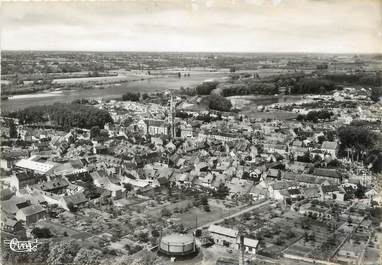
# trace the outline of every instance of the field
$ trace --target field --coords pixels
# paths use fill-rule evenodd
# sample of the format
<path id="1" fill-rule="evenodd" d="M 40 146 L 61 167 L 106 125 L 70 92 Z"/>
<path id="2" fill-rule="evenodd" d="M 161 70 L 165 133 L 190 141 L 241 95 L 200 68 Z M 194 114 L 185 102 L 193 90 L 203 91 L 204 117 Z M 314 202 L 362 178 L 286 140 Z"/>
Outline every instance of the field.
<path id="1" fill-rule="evenodd" d="M 292 112 L 271 110 L 269 111 L 262 111 L 258 110 L 258 107 L 262 107 L 276 103 L 289 102 L 293 102 L 298 100 L 301 98 L 298 96 L 273 96 L 249 95 L 247 96 L 238 96 L 226 97 L 231 100 L 231 102 L 234 108 L 240 109 L 242 113 L 248 116 L 249 118 L 276 119 L 284 120 L 289 119 L 293 119 L 297 117 L 297 114 Z"/>

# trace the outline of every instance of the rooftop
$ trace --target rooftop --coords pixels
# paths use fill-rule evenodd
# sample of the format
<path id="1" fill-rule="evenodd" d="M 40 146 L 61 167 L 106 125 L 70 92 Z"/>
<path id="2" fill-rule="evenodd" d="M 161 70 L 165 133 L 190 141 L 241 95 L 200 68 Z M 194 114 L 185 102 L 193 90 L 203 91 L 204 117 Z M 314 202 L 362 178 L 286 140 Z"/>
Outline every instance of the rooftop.
<path id="1" fill-rule="evenodd" d="M 54 167 L 54 165 L 52 164 L 36 162 L 31 160 L 23 159 L 22 159 L 16 163 L 15 166 L 18 167 L 28 169 L 30 170 L 39 172 L 44 174 L 45 173 L 46 173 Z"/>
<path id="2" fill-rule="evenodd" d="M 236 230 L 231 229 L 216 225 L 210 225 L 208 230 L 210 233 L 214 233 L 227 236 L 236 238 L 237 237 L 239 232 Z"/>

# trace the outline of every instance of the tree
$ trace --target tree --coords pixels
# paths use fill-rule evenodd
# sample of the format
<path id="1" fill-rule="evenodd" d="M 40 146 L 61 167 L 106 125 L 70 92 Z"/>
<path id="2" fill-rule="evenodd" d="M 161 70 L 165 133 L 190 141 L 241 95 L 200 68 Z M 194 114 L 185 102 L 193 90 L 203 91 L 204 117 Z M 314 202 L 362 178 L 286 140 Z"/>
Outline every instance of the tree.
<path id="1" fill-rule="evenodd" d="M 97 265 L 101 264 L 101 254 L 99 251 L 92 249 L 92 250 L 84 248 L 81 248 L 78 252 L 73 261 L 74 264 L 79 265 Z"/>
<path id="2" fill-rule="evenodd" d="M 376 173 L 378 173 L 382 171 L 382 150 L 381 150 L 377 148 L 377 149 L 372 150 L 367 156 L 365 160 L 366 163 L 371 165 L 371 170 Z"/>
<path id="3" fill-rule="evenodd" d="M 138 235 L 138 240 L 142 242 L 148 242 L 148 234 L 145 232 L 140 232 Z"/>
<path id="4" fill-rule="evenodd" d="M 32 229 L 31 233 L 37 238 L 48 238 L 52 237 L 52 234 L 50 230 L 48 229 L 50 228 L 44 228 L 44 227 L 42 228 L 36 227 Z"/>
<path id="5" fill-rule="evenodd" d="M 166 208 L 163 208 L 161 211 L 162 218 L 163 217 L 170 217 L 172 214 L 170 210 Z"/>
<path id="6" fill-rule="evenodd" d="M 123 96 L 122 94 L 122 101 L 139 101 L 140 97 L 140 93 L 127 92 L 127 94 L 126 92 Z"/>
<path id="7" fill-rule="evenodd" d="M 100 134 L 101 130 L 99 126 L 93 126 L 90 130 L 90 138 L 93 139 L 100 136 Z"/>
<path id="8" fill-rule="evenodd" d="M 8 119 L 9 133 L 9 137 L 12 138 L 18 138 L 18 134 L 16 126 L 14 123 L 14 122 L 11 118 L 9 121 Z"/>
<path id="9" fill-rule="evenodd" d="M 357 185 L 357 190 L 356 190 L 354 195 L 355 195 L 356 198 L 361 199 L 365 198 L 366 187 L 362 186 L 359 182 Z"/>
<path id="10" fill-rule="evenodd" d="M 153 229 L 151 232 L 152 236 L 155 237 L 159 237 L 160 236 L 160 232 L 156 229 Z"/>
<path id="11" fill-rule="evenodd" d="M 326 93 L 333 90 L 335 88 L 334 83 L 334 82 L 327 80 L 318 79 L 310 78 L 301 78 L 301 79 L 294 83 L 293 88 L 292 86 L 291 93 L 294 94 L 308 94 L 312 93 L 313 94 L 317 94 Z"/>
<path id="12" fill-rule="evenodd" d="M 195 237 L 200 237 L 202 234 L 202 230 L 200 229 L 196 229 L 195 232 Z"/>
<path id="13" fill-rule="evenodd" d="M 231 107 L 232 109 L 232 104 L 230 100 L 227 99 L 222 96 L 215 94 L 211 94 L 209 97 L 209 108 L 214 110 L 225 111 L 230 111 Z"/>
<path id="14" fill-rule="evenodd" d="M 213 89 L 214 90 L 217 86 L 218 84 L 219 83 L 215 81 L 211 81 L 209 82 L 204 82 L 199 85 L 196 87 L 196 91 L 198 95 L 209 95 Z"/>
<path id="15" fill-rule="evenodd" d="M 208 197 L 206 196 L 202 196 L 201 199 L 201 204 L 204 205 L 208 205 Z"/>
<path id="16" fill-rule="evenodd" d="M 276 245 L 283 245 L 284 243 L 284 241 L 280 238 L 282 237 L 278 237 L 275 242 Z"/>
<path id="17" fill-rule="evenodd" d="M 371 95 L 370 96 L 371 100 L 375 102 L 379 102 L 382 96 L 382 87 L 373 87 L 371 91 Z"/>
<path id="18" fill-rule="evenodd" d="M 109 136 L 109 134 L 107 130 L 103 129 L 101 129 L 99 133 L 99 136 L 102 138 L 107 139 Z"/>
<path id="19" fill-rule="evenodd" d="M 126 191 L 129 192 L 133 190 L 133 187 L 131 183 L 123 183 L 123 185 Z"/>
<path id="20" fill-rule="evenodd" d="M 215 193 L 215 197 L 219 198 L 220 199 L 224 199 L 229 193 L 229 188 L 223 183 L 221 183 L 218 187 Z"/>
<path id="21" fill-rule="evenodd" d="M 71 201 L 67 203 L 67 206 L 70 212 L 75 212 L 76 211 L 76 207 L 74 206 L 73 201 L 72 203 Z"/>

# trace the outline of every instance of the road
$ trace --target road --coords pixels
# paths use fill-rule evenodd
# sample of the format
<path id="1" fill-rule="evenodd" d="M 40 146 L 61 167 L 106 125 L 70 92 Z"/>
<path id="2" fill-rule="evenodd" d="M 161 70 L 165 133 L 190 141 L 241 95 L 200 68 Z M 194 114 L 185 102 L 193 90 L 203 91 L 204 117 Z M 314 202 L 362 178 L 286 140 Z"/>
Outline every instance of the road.
<path id="1" fill-rule="evenodd" d="M 254 205 L 250 207 L 240 210 L 240 211 L 233 214 L 217 220 L 198 226 L 198 229 L 208 228 L 210 225 L 224 221 L 224 219 L 227 219 L 239 216 L 247 212 L 249 212 L 258 208 L 268 205 L 272 203 L 273 202 L 268 200 L 258 204 Z"/>

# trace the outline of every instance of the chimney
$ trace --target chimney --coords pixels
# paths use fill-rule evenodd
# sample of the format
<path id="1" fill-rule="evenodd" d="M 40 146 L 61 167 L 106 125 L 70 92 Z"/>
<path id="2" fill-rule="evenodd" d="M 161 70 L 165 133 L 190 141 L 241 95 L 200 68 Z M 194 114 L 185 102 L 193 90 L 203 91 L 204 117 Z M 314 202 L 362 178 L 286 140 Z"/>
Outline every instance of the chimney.
<path id="1" fill-rule="evenodd" d="M 244 253 L 245 249 L 244 242 L 244 236 L 240 234 L 239 237 L 239 265 L 244 265 Z"/>

